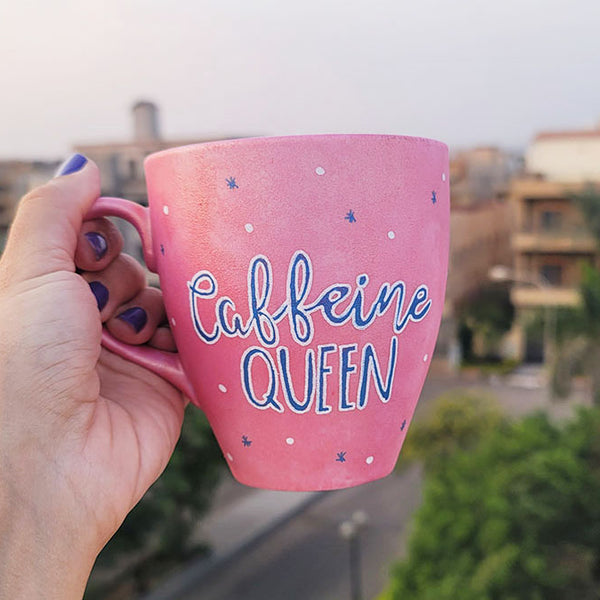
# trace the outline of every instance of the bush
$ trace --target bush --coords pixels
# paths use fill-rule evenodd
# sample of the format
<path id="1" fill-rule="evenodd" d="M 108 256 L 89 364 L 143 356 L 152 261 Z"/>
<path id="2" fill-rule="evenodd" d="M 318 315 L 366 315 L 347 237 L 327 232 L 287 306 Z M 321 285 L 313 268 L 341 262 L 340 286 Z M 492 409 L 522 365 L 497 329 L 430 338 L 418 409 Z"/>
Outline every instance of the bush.
<path id="1" fill-rule="evenodd" d="M 444 469 L 435 469 L 428 474 L 422 506 L 417 513 L 407 559 L 394 567 L 390 588 L 383 597 L 387 600 L 538 600 L 596 599 L 600 585 L 600 430 L 600 410 L 582 409 L 575 420 L 563 427 L 552 424 L 546 415 L 536 415 L 498 429 L 483 437 L 475 448 L 458 450 L 445 460 Z"/>
<path id="2" fill-rule="evenodd" d="M 505 425 L 505 419 L 494 397 L 463 390 L 457 390 L 442 395 L 436 399 L 429 413 L 419 421 L 412 424 L 402 451 L 402 458 L 406 460 L 418 459 L 423 461 L 428 470 L 444 468 L 445 461 L 458 450 L 466 450 L 472 448 L 482 439 Z"/>

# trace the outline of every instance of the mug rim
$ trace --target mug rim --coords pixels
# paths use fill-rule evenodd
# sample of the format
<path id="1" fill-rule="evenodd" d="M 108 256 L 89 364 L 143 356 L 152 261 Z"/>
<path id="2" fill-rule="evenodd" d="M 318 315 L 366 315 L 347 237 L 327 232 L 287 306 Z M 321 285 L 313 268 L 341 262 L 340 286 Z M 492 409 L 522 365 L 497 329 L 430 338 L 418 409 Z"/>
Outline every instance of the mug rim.
<path id="1" fill-rule="evenodd" d="M 153 152 L 144 159 L 144 166 L 153 161 L 179 154 L 187 154 L 202 148 L 210 148 L 224 146 L 240 146 L 277 143 L 284 141 L 294 142 L 298 141 L 324 139 L 369 139 L 378 138 L 382 140 L 401 140 L 414 143 L 422 143 L 440 146 L 448 152 L 448 145 L 442 141 L 427 137 L 403 135 L 369 133 L 371 134 L 357 133 L 346 134 L 342 133 L 326 133 L 324 134 L 299 134 L 272 136 L 257 136 L 237 138 L 232 138 L 187 144 Z"/>

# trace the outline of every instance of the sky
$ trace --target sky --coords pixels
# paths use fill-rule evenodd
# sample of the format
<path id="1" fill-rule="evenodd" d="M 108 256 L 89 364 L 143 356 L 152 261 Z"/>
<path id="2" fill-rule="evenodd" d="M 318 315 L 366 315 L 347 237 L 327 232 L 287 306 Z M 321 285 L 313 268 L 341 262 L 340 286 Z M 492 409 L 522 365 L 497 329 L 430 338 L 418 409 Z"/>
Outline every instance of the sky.
<path id="1" fill-rule="evenodd" d="M 162 135 L 166 138 L 199 138 L 211 136 L 280 135 L 318 133 L 378 133 L 416 135 L 443 140 L 453 149 L 490 144 L 510 149 L 523 149 L 538 131 L 591 128 L 600 123 L 600 2 L 593 0 L 343 0 L 97 0 L 22 0 L 0 2 L 0 158 L 56 159 L 68 154 L 74 144 L 126 141 L 132 133 L 131 107 L 138 99 L 152 100 L 160 106 Z"/>

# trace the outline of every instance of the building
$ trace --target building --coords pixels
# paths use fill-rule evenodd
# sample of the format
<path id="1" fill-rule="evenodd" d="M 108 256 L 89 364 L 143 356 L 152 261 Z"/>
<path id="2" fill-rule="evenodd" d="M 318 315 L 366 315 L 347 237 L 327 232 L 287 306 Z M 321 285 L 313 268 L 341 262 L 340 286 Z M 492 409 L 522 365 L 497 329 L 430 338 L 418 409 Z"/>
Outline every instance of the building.
<path id="1" fill-rule="evenodd" d="M 12 222 L 17 205 L 21 197 L 29 191 L 47 181 L 52 177 L 60 162 L 29 161 L 17 160 L 5 160 L 0 162 L 0 251 L 4 249 L 9 228 Z"/>
<path id="2" fill-rule="evenodd" d="M 147 206 L 146 187 L 143 166 L 144 159 L 150 154 L 173 147 L 232 138 L 244 136 L 229 135 L 212 138 L 199 138 L 163 139 L 161 134 L 158 108 L 153 102 L 139 101 L 132 108 L 133 135 L 129 140 L 120 142 L 92 144 L 75 144 L 74 150 L 90 158 L 99 166 L 101 177 L 102 195 L 122 197 Z M 119 220 L 118 224 L 125 240 L 125 250 L 141 260 L 141 245 L 137 234 L 131 225 Z"/>
<path id="3" fill-rule="evenodd" d="M 575 131 L 543 132 L 537 135 L 526 154 L 526 166 L 529 173 L 540 176 L 547 180 L 565 183 L 580 183 L 584 181 L 600 181 L 600 128 L 589 130 Z"/>
<path id="4" fill-rule="evenodd" d="M 491 146 L 482 146 L 454 153 L 450 161 L 450 178 L 452 193 L 452 207 L 471 207 L 477 204 L 486 203 L 491 199 L 505 197 L 507 192 L 509 183 L 514 174 L 522 168 L 522 156 Z"/>
<path id="5" fill-rule="evenodd" d="M 515 228 L 512 238 L 512 245 L 515 255 L 513 282 L 511 298 L 516 310 L 516 324 L 511 336 L 514 355 L 529 361 L 540 361 L 547 357 L 552 341 L 556 309 L 576 307 L 579 302 L 580 267 L 581 261 L 595 261 L 598 257 L 597 243 L 586 227 L 583 217 L 577 208 L 573 196 L 591 182 L 600 182 L 600 130 L 593 131 L 540 133 L 534 140 L 526 153 L 526 173 L 514 181 L 510 193 L 510 201 L 514 208 Z M 538 326 L 544 320 L 543 327 Z"/>
<path id="6" fill-rule="evenodd" d="M 450 160 L 450 177 L 451 199 L 449 269 L 443 318 L 436 350 L 437 359 L 448 360 L 451 368 L 458 366 L 460 355 L 457 339 L 458 321 L 461 305 L 475 294 L 480 288 L 488 283 L 488 274 L 491 267 L 497 264 L 512 265 L 512 253 L 510 243 L 512 222 L 511 207 L 507 200 L 507 194 L 511 177 L 520 166 L 519 158 L 498 148 L 482 147 L 455 153 Z"/>

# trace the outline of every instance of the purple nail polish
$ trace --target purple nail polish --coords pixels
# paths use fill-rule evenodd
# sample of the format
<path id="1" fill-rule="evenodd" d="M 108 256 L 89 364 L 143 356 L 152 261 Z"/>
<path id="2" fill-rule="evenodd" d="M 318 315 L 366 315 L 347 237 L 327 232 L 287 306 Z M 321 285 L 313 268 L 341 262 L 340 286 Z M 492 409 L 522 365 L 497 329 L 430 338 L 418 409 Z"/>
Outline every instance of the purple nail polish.
<path id="1" fill-rule="evenodd" d="M 89 232 L 85 234 L 85 236 L 94 251 L 97 262 L 98 261 L 103 258 L 106 253 L 107 249 L 107 243 L 105 238 L 100 234 L 96 232 Z"/>
<path id="2" fill-rule="evenodd" d="M 66 159 L 58 168 L 55 174 L 55 177 L 65 176 L 76 172 L 82 169 L 88 161 L 86 157 L 80 154 L 76 153 Z"/>
<path id="3" fill-rule="evenodd" d="M 105 285 L 98 281 L 93 281 L 89 283 L 90 288 L 94 295 L 96 299 L 99 312 L 106 306 L 109 296 L 109 291 Z"/>
<path id="4" fill-rule="evenodd" d="M 147 323 L 147 314 L 145 310 L 140 307 L 132 307 L 122 312 L 117 318 L 128 323 L 128 324 L 132 326 L 136 333 L 139 333 Z"/>

